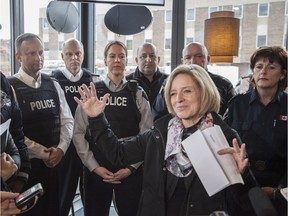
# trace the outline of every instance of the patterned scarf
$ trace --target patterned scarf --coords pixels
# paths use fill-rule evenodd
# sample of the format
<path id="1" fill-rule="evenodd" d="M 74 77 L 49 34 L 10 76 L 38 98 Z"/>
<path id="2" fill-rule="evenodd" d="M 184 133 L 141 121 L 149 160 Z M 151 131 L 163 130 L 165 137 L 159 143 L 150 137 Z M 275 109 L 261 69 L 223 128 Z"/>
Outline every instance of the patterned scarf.
<path id="1" fill-rule="evenodd" d="M 167 163 L 167 169 L 173 174 L 178 177 L 186 177 L 192 173 L 193 167 L 182 146 L 183 125 L 181 119 L 177 117 L 173 117 L 175 118 L 171 119 L 168 125 L 168 130 L 167 143 L 165 151 L 165 159 Z M 206 128 L 213 126 L 213 119 L 211 114 L 210 113 L 203 117 L 202 119 L 198 125 L 198 129 L 203 130 Z"/>

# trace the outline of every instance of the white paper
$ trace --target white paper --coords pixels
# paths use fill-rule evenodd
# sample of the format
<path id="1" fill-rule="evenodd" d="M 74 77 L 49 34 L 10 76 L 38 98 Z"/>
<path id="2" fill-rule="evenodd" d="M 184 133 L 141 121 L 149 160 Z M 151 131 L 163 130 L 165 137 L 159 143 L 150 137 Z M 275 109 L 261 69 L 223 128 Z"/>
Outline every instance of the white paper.
<path id="1" fill-rule="evenodd" d="M 0 129 L 1 143 L 1 148 L 0 150 L 2 154 L 2 150 L 3 152 L 5 148 L 6 150 L 7 141 L 8 137 L 8 133 L 10 125 L 11 119 L 8 119 L 8 120 L 0 125 Z"/>
<path id="2" fill-rule="evenodd" d="M 211 127 L 206 129 L 202 131 L 198 130 L 183 141 L 182 140 L 182 144 L 195 170 L 207 192 L 209 196 L 211 196 L 225 188 L 230 185 L 236 183 L 243 183 L 243 180 L 241 176 L 238 172 L 235 162 L 230 155 L 221 156 L 217 154 L 217 151 L 228 146 L 229 146 L 223 133 L 220 127 L 219 128 L 215 127 Z M 210 142 L 211 146 L 206 142 L 208 141 Z"/>
<path id="3" fill-rule="evenodd" d="M 218 161 L 229 180 L 230 184 L 240 183 L 244 184 L 242 177 L 237 168 L 237 167 L 236 163 L 231 154 L 221 155 L 220 156 L 217 152 L 221 149 L 227 148 L 230 146 L 229 145 L 222 131 L 220 126 L 216 125 L 212 126 L 214 127 L 210 127 L 202 131 L 203 134 L 210 147 L 213 151 Z"/>
<path id="4" fill-rule="evenodd" d="M 10 126 L 11 119 L 8 119 L 8 120 L 0 125 L 0 135 L 2 135 L 5 131 L 9 130 L 9 126 Z"/>
<path id="5" fill-rule="evenodd" d="M 282 194 L 287 201 L 288 201 L 288 188 L 287 187 L 285 188 L 280 189 L 281 194 Z"/>

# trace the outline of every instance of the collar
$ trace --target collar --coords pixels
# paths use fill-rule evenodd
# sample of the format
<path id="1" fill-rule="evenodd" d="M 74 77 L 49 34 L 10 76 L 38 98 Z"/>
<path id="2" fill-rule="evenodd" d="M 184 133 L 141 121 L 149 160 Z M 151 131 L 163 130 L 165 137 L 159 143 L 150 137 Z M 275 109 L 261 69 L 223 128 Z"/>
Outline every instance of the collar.
<path id="1" fill-rule="evenodd" d="M 41 72 L 39 72 L 39 75 L 36 81 L 32 76 L 28 75 L 20 66 L 20 68 L 17 74 L 13 75 L 16 77 L 20 80 L 24 82 L 27 85 L 34 88 L 39 88 L 41 85 Z"/>
<path id="2" fill-rule="evenodd" d="M 83 70 L 81 68 L 80 71 L 75 75 L 77 76 L 73 76 L 73 74 L 65 67 L 63 71 L 62 71 L 64 76 L 69 80 L 73 82 L 76 82 L 80 80 L 83 74 Z"/>
<path id="3" fill-rule="evenodd" d="M 259 101 L 259 96 L 256 88 L 254 88 L 251 93 L 250 100 L 249 99 L 249 104 L 251 104 L 256 101 Z M 274 103 L 276 102 L 280 103 L 280 92 L 278 91 L 274 96 L 272 100 L 271 99 L 270 103 Z"/>
<path id="4" fill-rule="evenodd" d="M 175 117 L 170 120 L 168 124 L 167 135 L 167 141 L 165 151 L 165 157 L 167 169 L 174 175 L 178 177 L 187 177 L 192 171 L 192 166 L 190 161 L 182 147 L 182 137 L 184 129 L 181 118 Z M 198 129 L 203 130 L 209 127 L 213 126 L 213 116 L 209 113 L 201 119 L 197 124 L 193 126 L 194 128 L 194 133 Z"/>
<path id="5" fill-rule="evenodd" d="M 103 80 L 106 86 L 112 91 L 117 91 L 122 89 L 124 84 L 127 82 L 126 77 L 125 79 L 125 75 L 122 79 L 119 85 L 117 87 L 114 83 L 107 75 L 105 79 L 106 80 Z M 97 89 L 97 86 L 96 87 Z"/>
<path id="6" fill-rule="evenodd" d="M 139 67 L 137 67 L 135 71 L 135 75 L 137 75 L 134 77 L 138 77 L 142 79 L 144 79 L 142 78 L 149 80 L 145 77 L 144 73 L 139 70 Z M 154 80 L 158 77 L 161 76 L 158 66 L 157 69 L 153 76 L 153 80 Z"/>

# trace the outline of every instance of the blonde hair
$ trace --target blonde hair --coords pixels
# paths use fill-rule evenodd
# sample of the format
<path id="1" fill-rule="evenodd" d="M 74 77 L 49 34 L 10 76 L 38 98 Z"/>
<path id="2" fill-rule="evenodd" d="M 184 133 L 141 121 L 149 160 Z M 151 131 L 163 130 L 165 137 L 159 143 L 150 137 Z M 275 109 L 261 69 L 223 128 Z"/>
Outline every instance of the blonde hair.
<path id="1" fill-rule="evenodd" d="M 176 114 L 172 107 L 171 100 L 170 92 L 173 81 L 178 74 L 186 74 L 188 75 L 194 80 L 198 87 L 201 95 L 199 114 L 205 114 L 210 112 L 214 112 L 218 113 L 220 108 L 220 102 L 221 98 L 217 88 L 212 80 L 206 71 L 201 67 L 195 64 L 191 64 L 193 65 L 180 65 L 175 68 L 171 73 L 168 78 L 165 88 L 165 94 L 164 92 L 165 99 L 169 113 L 173 114 L 174 115 Z"/>

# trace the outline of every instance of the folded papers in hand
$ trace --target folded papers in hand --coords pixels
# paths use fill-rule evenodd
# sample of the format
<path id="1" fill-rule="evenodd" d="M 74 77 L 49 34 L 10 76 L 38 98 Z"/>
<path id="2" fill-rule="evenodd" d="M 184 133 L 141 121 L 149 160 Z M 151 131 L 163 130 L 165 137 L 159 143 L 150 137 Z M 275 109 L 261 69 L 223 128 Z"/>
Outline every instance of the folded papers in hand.
<path id="1" fill-rule="evenodd" d="M 194 133 L 181 142 L 195 170 L 207 192 L 209 196 L 211 196 L 232 184 L 240 183 L 244 184 L 242 177 L 238 170 L 236 163 L 233 158 L 233 156 L 229 154 L 221 155 L 217 153 L 220 149 L 228 148 L 229 145 L 219 125 L 214 125 L 214 126 L 207 128 L 202 131 L 198 130 Z"/>

